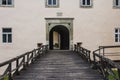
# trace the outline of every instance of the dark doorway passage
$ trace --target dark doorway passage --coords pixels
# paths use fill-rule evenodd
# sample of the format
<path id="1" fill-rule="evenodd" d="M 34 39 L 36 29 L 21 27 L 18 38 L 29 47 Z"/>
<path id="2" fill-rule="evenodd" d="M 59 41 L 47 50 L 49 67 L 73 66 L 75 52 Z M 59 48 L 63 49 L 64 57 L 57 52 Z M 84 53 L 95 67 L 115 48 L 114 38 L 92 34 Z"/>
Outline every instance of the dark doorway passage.
<path id="1" fill-rule="evenodd" d="M 50 50 L 55 49 L 68 50 L 69 48 L 69 31 L 65 26 L 59 25 L 54 27 L 53 27 L 50 32 L 49 35 L 49 48 L 52 49 Z"/>

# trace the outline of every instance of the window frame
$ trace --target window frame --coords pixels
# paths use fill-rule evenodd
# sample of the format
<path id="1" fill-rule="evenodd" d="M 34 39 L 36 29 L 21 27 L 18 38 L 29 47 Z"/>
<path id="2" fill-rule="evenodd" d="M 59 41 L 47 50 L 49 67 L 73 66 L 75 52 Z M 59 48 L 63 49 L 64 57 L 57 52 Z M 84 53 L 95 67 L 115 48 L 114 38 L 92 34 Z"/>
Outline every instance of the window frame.
<path id="1" fill-rule="evenodd" d="M 48 1 L 50 0 L 46 0 L 45 4 L 46 6 L 46 8 L 58 8 L 59 6 L 59 0 L 56 0 L 56 5 L 53 4 L 53 0 L 52 0 L 52 4 L 50 5 Z"/>
<path id="2" fill-rule="evenodd" d="M 2 1 L 4 0 L 0 0 L 0 6 L 3 7 L 13 7 L 14 5 L 14 0 L 11 0 L 11 4 L 5 3 L 7 4 L 2 4 Z M 7 2 L 9 1 L 7 0 L 6 0 Z"/>
<path id="3" fill-rule="evenodd" d="M 116 43 L 120 42 L 120 28 L 115 28 L 114 33 L 115 33 L 114 38 L 114 39 Z M 116 31 L 117 29 L 117 33 Z"/>
<path id="4" fill-rule="evenodd" d="M 87 8 L 92 8 L 93 6 L 93 0 L 90 0 L 90 5 L 87 4 L 87 0 L 85 0 L 85 4 L 83 4 L 83 0 L 80 0 L 80 7 Z"/>
<path id="5" fill-rule="evenodd" d="M 116 5 L 116 0 L 113 0 L 113 8 L 120 8 L 120 0 L 118 0 L 118 5 Z"/>
<path id="6" fill-rule="evenodd" d="M 2 28 L 2 43 L 12 43 L 12 28 Z M 11 31 L 9 32 L 4 32 L 5 29 L 11 29 Z M 5 41 L 3 37 L 5 36 Z"/>

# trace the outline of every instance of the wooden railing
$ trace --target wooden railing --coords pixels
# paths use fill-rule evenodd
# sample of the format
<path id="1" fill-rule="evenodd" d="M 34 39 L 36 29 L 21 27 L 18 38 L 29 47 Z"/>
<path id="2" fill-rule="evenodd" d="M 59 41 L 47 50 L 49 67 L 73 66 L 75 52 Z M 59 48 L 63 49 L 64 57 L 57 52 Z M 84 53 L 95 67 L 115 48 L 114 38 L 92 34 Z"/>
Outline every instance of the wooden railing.
<path id="1" fill-rule="evenodd" d="M 106 51 L 110 51 L 110 49 L 116 49 L 120 49 L 120 47 L 120 45 L 115 45 L 117 46 L 99 46 L 99 54 L 105 56 L 120 56 L 120 51 L 120 50 L 119 51 L 119 52 L 110 52 L 112 53 Z"/>
<path id="2" fill-rule="evenodd" d="M 13 80 L 12 77 L 15 73 L 16 74 L 18 75 L 20 71 L 20 70 L 25 69 L 38 58 L 42 55 L 47 52 L 48 48 L 48 46 L 47 45 L 43 45 L 37 49 L 35 49 L 31 51 L 21 55 L 9 60 L 2 63 L 0 63 L 0 68 L 7 66 L 7 67 L 3 73 L 0 77 L 0 80 L 5 79 L 3 78 L 7 76 L 9 80 Z"/>
<path id="3" fill-rule="evenodd" d="M 79 44 L 75 44 L 74 47 L 74 51 L 78 53 L 82 58 L 83 59 L 89 62 L 90 64 L 91 62 L 91 60 L 90 55 L 91 51 L 80 46 L 82 45 Z"/>
<path id="4" fill-rule="evenodd" d="M 105 78 L 107 80 L 109 80 L 109 76 L 110 76 L 114 79 L 111 80 L 120 80 L 120 64 L 117 63 L 110 59 L 105 57 L 104 54 L 105 56 L 105 49 L 112 48 L 118 48 L 119 47 L 120 49 L 120 46 L 100 46 L 99 49 L 98 49 L 94 51 L 93 52 L 93 59 L 94 67 L 92 68 L 99 70 Z M 100 54 L 101 50 L 103 51 L 102 54 Z M 117 74 L 114 72 L 117 71 Z"/>

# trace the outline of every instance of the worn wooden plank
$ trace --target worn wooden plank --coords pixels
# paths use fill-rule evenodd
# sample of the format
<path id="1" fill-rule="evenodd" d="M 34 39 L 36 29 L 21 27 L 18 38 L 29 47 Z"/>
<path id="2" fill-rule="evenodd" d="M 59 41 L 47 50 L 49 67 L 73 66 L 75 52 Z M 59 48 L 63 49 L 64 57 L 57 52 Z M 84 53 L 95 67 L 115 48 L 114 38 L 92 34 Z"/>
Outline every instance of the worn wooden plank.
<path id="1" fill-rule="evenodd" d="M 14 75 L 14 80 L 104 80 L 102 75 L 101 75 L 96 71 L 90 68 L 90 65 L 86 62 L 85 62 L 78 56 L 79 55 L 71 51 L 63 51 L 55 50 L 57 51 L 53 50 L 55 51 L 48 51 L 50 52 L 46 54 L 48 55 L 45 55 L 35 61 L 33 65 L 32 63 L 27 70 L 22 70 L 19 76 Z"/>

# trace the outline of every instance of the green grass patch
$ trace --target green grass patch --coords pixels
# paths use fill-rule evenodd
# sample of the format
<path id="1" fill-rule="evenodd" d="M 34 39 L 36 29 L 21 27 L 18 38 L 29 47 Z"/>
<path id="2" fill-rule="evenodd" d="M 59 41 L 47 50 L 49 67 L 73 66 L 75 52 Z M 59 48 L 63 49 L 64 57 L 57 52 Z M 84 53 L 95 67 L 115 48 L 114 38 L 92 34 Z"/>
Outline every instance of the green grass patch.
<path id="1" fill-rule="evenodd" d="M 116 78 L 120 79 L 119 78 L 118 75 L 118 71 L 117 70 L 113 70 L 113 71 L 116 76 Z M 109 75 L 108 78 L 110 80 L 115 80 L 113 75 Z"/>
<path id="2" fill-rule="evenodd" d="M 9 76 L 5 76 L 3 80 L 9 80 L 8 77 Z"/>

